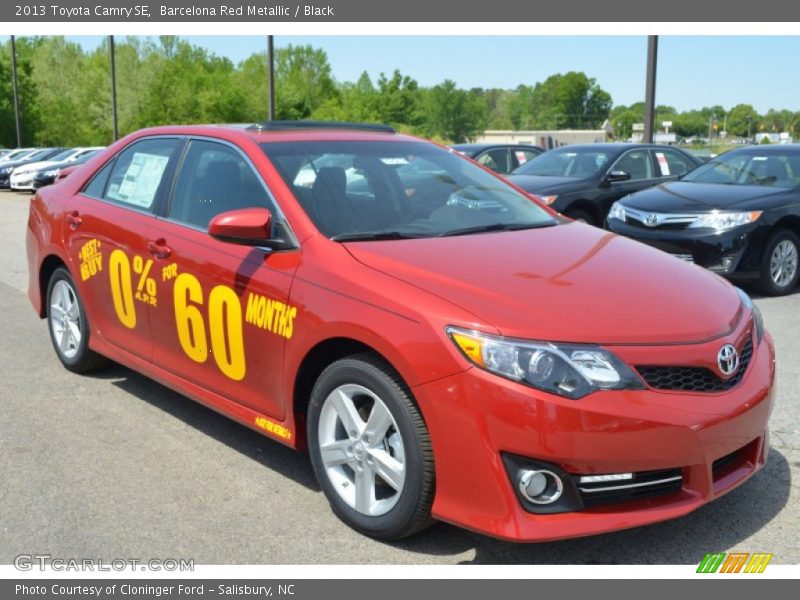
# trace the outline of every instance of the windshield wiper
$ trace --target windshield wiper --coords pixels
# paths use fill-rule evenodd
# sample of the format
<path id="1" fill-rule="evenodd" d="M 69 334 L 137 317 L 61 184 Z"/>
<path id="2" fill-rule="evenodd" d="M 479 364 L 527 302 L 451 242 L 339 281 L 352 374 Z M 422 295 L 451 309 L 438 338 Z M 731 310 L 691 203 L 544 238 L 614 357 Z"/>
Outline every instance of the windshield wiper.
<path id="1" fill-rule="evenodd" d="M 539 228 L 553 226 L 557 224 L 556 220 L 539 223 L 497 223 L 485 225 L 468 227 L 450 230 L 441 233 L 436 237 L 447 237 L 497 231 L 510 231 Z"/>
<path id="2" fill-rule="evenodd" d="M 351 232 L 334 235 L 330 239 L 337 242 L 352 241 L 369 241 L 390 240 L 415 239 L 422 236 L 413 234 L 396 231 L 376 231 L 371 232 Z"/>

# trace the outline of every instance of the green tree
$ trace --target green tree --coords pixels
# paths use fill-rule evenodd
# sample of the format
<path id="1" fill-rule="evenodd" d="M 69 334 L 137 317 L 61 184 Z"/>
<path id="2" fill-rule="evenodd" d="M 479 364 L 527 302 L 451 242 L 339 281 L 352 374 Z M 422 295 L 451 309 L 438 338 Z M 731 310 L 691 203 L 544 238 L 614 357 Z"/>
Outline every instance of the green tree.
<path id="1" fill-rule="evenodd" d="M 415 130 L 422 124 L 423 118 L 421 107 L 421 95 L 418 84 L 413 78 L 401 74 L 399 70 L 395 70 L 389 79 L 381 72 L 377 84 L 376 108 L 379 121 L 396 126 L 407 125 L 411 130 Z"/>
<path id="2" fill-rule="evenodd" d="M 474 138 L 479 131 L 483 129 L 485 122 L 485 104 L 479 92 L 470 92 L 458 88 L 453 80 L 445 80 L 442 84 L 436 85 L 427 92 L 425 134 L 431 137 L 436 137 L 455 143 L 465 142 Z"/>
<path id="3" fill-rule="evenodd" d="M 743 137 L 748 136 L 748 130 L 751 136 L 756 132 L 760 117 L 752 105 L 746 104 L 738 104 L 731 109 L 727 117 L 727 129 L 731 135 Z"/>
<path id="4" fill-rule="evenodd" d="M 543 82 L 538 83 L 533 87 L 532 102 L 534 126 L 545 129 L 576 128 L 597 128 L 608 118 L 613 103 L 610 95 L 597 84 L 595 79 L 588 77 L 585 73 L 572 71 L 565 74 L 558 74 L 551 76 Z"/>
<path id="5" fill-rule="evenodd" d="M 17 69 L 22 142 L 23 146 L 33 144 L 35 132 L 39 130 L 39 90 L 34 80 L 33 73 L 32 55 L 41 41 L 36 38 L 16 38 L 17 56 Z M 11 45 L 10 40 L 0 48 L 0 147 L 16 147 L 17 143 L 13 97 L 13 91 L 11 61 Z"/>
<path id="6" fill-rule="evenodd" d="M 332 76 L 326 53 L 309 45 L 301 46 L 290 45 L 285 48 L 277 49 L 275 55 L 276 62 L 275 73 L 276 117 L 280 119 L 304 119 L 310 117 L 314 111 L 328 101 L 337 97 L 339 92 Z"/>

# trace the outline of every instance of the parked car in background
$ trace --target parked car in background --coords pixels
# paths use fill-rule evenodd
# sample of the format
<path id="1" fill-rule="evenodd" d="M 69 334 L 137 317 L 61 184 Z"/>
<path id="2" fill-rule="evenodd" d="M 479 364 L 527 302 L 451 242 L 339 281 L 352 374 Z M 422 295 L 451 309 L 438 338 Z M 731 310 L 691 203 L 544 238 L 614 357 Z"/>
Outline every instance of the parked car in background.
<path id="1" fill-rule="evenodd" d="M 64 150 L 62 147 L 47 148 L 37 149 L 25 155 L 21 159 L 0 163 L 0 189 L 10 189 L 10 179 L 11 173 L 17 168 L 32 163 L 48 159 Z"/>
<path id="2" fill-rule="evenodd" d="M 601 227 L 613 202 L 626 195 L 655 185 L 666 180 L 675 179 L 698 166 L 702 162 L 683 151 L 672 147 L 642 144 L 581 144 L 561 147 L 544 153 L 512 172 L 509 179 L 512 183 L 537 196 L 554 209 L 574 219 Z"/>
<path id="3" fill-rule="evenodd" d="M 498 144 L 458 144 L 450 147 L 454 150 L 471 158 L 480 164 L 500 174 L 507 174 L 544 152 L 544 149 L 538 146 L 528 145 Z"/>
<path id="4" fill-rule="evenodd" d="M 33 174 L 32 189 L 35 190 L 51 184 L 67 175 L 78 166 L 82 164 L 103 150 L 105 148 L 92 148 L 83 152 L 75 159 L 58 163 L 54 162 L 45 167 L 40 169 Z"/>
<path id="5" fill-rule="evenodd" d="M 438 519 L 508 540 L 539 541 L 595 534 L 681 517 L 744 483 L 765 465 L 776 368 L 773 342 L 749 296 L 717 276 L 625 238 L 562 217 L 467 158 L 381 125 L 271 122 L 252 126 L 181 126 L 150 128 L 125 137 L 63 181 L 34 194 L 27 223 L 28 295 L 38 316 L 46 319 L 55 355 L 69 371 L 87 372 L 112 359 L 170 386 L 280 443 L 309 453 L 314 473 L 335 514 L 359 532 L 386 540 L 416 533 Z M 256 501 L 254 510 L 269 511 L 269 493 Z M 764 476 L 751 485 L 770 487 Z M 347 182 L 348 169 L 361 178 Z"/>
<path id="6" fill-rule="evenodd" d="M 708 162 L 677 181 L 666 183 L 624 198 L 615 204 L 609 213 L 608 224 L 611 230 L 663 250 L 684 260 L 700 265 L 728 278 L 755 282 L 764 294 L 781 295 L 791 292 L 798 283 L 798 256 L 800 252 L 800 145 L 758 145 L 732 150 Z"/>
<path id="7" fill-rule="evenodd" d="M 26 164 L 15 168 L 10 177 L 10 188 L 13 190 L 34 190 L 33 182 L 37 173 L 54 165 L 60 163 L 69 163 L 77 160 L 86 155 L 95 153 L 104 147 L 79 147 L 64 150 L 48 159 Z"/>
<path id="8" fill-rule="evenodd" d="M 19 148 L 8 150 L 0 159 L 0 165 L 9 163 L 13 161 L 22 160 L 26 156 L 36 151 L 36 148 Z"/>

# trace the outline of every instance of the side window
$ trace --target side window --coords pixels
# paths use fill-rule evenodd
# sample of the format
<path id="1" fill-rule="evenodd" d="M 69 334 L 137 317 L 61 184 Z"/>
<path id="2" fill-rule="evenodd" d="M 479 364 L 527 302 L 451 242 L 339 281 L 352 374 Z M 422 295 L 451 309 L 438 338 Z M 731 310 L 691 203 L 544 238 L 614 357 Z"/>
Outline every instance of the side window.
<path id="1" fill-rule="evenodd" d="M 109 175 L 114 164 L 114 160 L 111 160 L 94 176 L 88 185 L 84 188 L 83 193 L 88 196 L 94 198 L 102 198 L 105 190 Z"/>
<path id="2" fill-rule="evenodd" d="M 508 149 L 502 148 L 487 151 L 477 157 L 476 161 L 480 164 L 496 172 L 503 174 L 508 173 L 510 170 Z"/>
<path id="3" fill-rule="evenodd" d="M 661 177 L 674 176 L 681 176 L 693 169 L 695 166 L 690 160 L 682 156 L 677 152 L 670 150 L 656 150 L 654 153 L 656 159 L 657 169 L 657 176 Z"/>
<path id="4" fill-rule="evenodd" d="M 524 164 L 530 160 L 536 157 L 539 153 L 526 149 L 511 149 L 511 170 L 513 170 Z"/>
<path id="5" fill-rule="evenodd" d="M 236 209 L 256 207 L 271 208 L 268 196 L 259 178 L 239 152 L 224 144 L 202 140 L 193 140 L 189 144 L 174 190 L 168 216 L 177 221 L 198 227 L 205 230 L 212 218 L 221 213 Z"/>
<path id="6" fill-rule="evenodd" d="M 631 176 L 631 180 L 641 180 L 653 178 L 653 168 L 649 153 L 646 149 L 639 150 L 631 150 L 622 155 L 610 170 L 619 170 L 627 172 Z"/>
<path id="7" fill-rule="evenodd" d="M 116 157 L 102 198 L 120 204 L 147 210 L 151 209 L 163 180 L 170 158 L 181 141 L 175 138 L 155 138 L 136 142 L 124 150 Z"/>

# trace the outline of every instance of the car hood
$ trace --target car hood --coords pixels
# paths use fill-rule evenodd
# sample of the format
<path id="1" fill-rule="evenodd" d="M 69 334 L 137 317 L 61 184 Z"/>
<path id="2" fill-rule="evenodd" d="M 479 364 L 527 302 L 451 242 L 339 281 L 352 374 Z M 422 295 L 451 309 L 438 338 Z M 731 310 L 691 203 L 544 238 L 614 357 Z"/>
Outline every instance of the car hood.
<path id="1" fill-rule="evenodd" d="M 605 231 L 576 222 L 540 229 L 439 238 L 345 243 L 346 248 L 359 262 L 447 300 L 472 313 L 505 336 L 553 341 L 613 344 L 672 343 L 693 343 L 717 337 L 729 332 L 739 320 L 742 308 L 736 290 L 721 278 L 660 251 Z"/>
<path id="2" fill-rule="evenodd" d="M 797 191 L 784 188 L 773 188 L 761 186 L 731 185 L 685 182 L 677 181 L 664 184 L 638 192 L 623 200 L 626 206 L 645 211 L 670 212 L 691 212 L 721 209 L 759 210 L 783 202 L 787 196 L 797 195 Z"/>
<path id="3" fill-rule="evenodd" d="M 512 183 L 529 192 L 540 195 L 549 195 L 555 193 L 562 193 L 576 189 L 581 189 L 587 186 L 587 180 L 567 177 L 553 176 L 508 175 L 507 179 Z"/>

